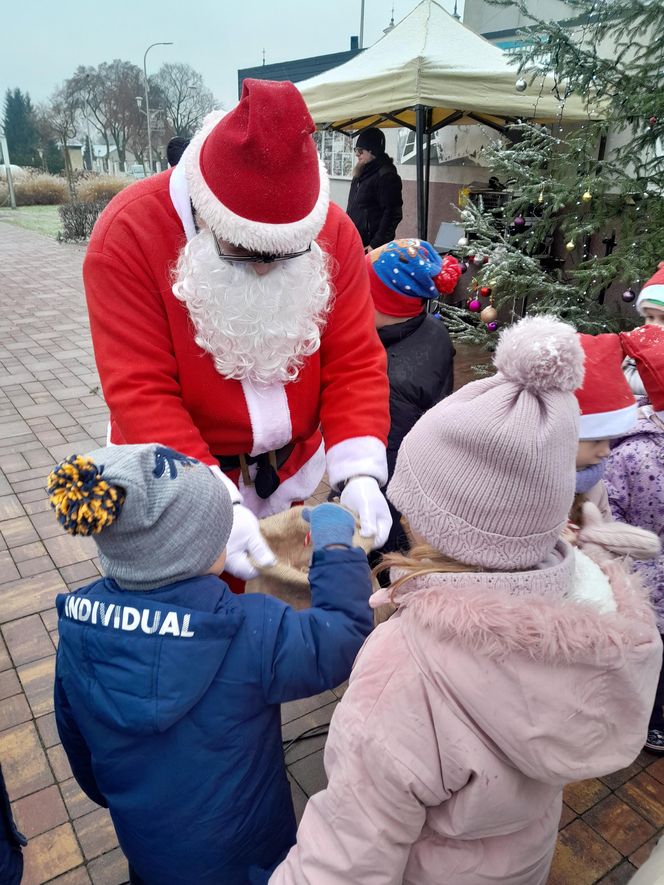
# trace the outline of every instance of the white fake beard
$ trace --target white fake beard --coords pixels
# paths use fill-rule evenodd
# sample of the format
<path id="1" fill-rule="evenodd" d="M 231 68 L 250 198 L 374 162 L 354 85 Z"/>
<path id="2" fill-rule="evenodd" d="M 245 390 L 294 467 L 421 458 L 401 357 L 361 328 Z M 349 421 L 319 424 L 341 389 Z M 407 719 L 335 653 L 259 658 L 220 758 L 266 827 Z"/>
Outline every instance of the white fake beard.
<path id="1" fill-rule="evenodd" d="M 186 306 L 196 332 L 195 343 L 213 357 L 216 369 L 222 377 L 264 384 L 295 381 L 307 358 L 320 348 L 320 338 L 331 303 L 332 289 L 328 279 L 327 257 L 316 243 L 312 243 L 311 252 L 299 257 L 277 262 L 266 274 L 258 275 L 250 265 L 220 260 L 211 232 L 206 230 L 196 235 L 180 253 L 174 273 L 173 292 Z"/>

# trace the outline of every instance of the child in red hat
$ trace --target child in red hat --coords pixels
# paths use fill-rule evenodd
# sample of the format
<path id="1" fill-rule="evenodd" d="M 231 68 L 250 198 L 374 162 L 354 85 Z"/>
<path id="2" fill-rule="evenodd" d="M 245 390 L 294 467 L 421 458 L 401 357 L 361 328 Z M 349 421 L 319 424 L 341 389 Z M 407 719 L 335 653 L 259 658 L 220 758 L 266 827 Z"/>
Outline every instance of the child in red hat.
<path id="1" fill-rule="evenodd" d="M 611 510 L 616 520 L 651 530 L 664 542 L 664 327 L 650 323 L 620 337 L 625 355 L 633 359 L 646 390 L 647 398 L 640 401 L 637 424 L 616 443 L 607 462 L 605 478 Z M 664 555 L 660 553 L 658 557 L 649 561 L 636 561 L 635 567 L 649 591 L 656 615 L 659 632 L 664 636 Z M 664 671 L 660 675 L 658 688 L 645 746 L 653 752 L 664 753 Z M 664 318 L 664 294 L 663 290 L 662 313 Z"/>
<path id="2" fill-rule="evenodd" d="M 660 262 L 657 272 L 645 283 L 640 292 L 635 305 L 637 310 L 642 317 L 645 325 L 655 325 L 664 327 L 664 262 Z M 626 378 L 634 394 L 638 396 L 645 396 L 646 392 L 634 359 L 628 356 L 624 359 L 623 368 Z"/>
<path id="3" fill-rule="evenodd" d="M 635 426 L 637 415 L 636 401 L 622 372 L 623 351 L 618 336 L 614 334 L 590 335 L 581 333 L 579 337 L 584 351 L 584 380 L 576 395 L 581 411 L 580 432 L 576 464 L 576 494 L 571 516 L 573 527 L 579 527 L 583 502 L 590 501 L 597 506 L 605 519 L 612 520 L 606 489 L 602 481 L 606 462 L 610 452 L 610 440 L 628 433 Z"/>

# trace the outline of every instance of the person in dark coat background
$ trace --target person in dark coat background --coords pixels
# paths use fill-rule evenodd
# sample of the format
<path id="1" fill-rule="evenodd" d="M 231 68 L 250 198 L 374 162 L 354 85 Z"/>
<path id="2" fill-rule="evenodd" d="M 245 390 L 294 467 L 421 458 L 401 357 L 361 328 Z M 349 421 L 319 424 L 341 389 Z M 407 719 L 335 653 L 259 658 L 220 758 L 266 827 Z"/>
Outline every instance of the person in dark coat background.
<path id="1" fill-rule="evenodd" d="M 378 334 L 387 352 L 390 390 L 390 427 L 387 449 L 388 477 L 392 477 L 399 448 L 404 437 L 425 412 L 453 391 L 453 360 L 455 351 L 449 334 L 441 319 L 426 312 L 426 301 L 453 292 L 461 273 L 460 264 L 451 255 L 441 259 L 429 243 L 416 239 L 400 239 L 370 252 L 367 257 L 371 293 L 374 304 Z M 400 521 L 400 515 L 389 501 L 393 522 L 389 537 L 381 552 L 408 549 L 408 540 Z"/>
<path id="2" fill-rule="evenodd" d="M 169 140 L 166 151 L 168 163 L 170 167 L 176 166 L 179 162 L 190 140 L 181 136 L 175 136 Z"/>
<path id="3" fill-rule="evenodd" d="M 396 229 L 402 218 L 402 183 L 392 160 L 385 152 L 385 137 L 381 129 L 369 128 L 360 133 L 355 146 L 357 160 L 346 210 L 361 236 L 366 251 L 377 248 L 395 237 Z"/>

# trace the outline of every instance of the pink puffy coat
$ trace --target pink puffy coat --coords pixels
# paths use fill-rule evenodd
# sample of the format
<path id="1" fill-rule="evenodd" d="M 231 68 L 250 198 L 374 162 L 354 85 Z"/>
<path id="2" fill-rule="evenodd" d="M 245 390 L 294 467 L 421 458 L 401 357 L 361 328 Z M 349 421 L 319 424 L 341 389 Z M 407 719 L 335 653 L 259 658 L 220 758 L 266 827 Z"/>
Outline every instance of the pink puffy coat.
<path id="1" fill-rule="evenodd" d="M 544 885 L 555 846 L 564 784 L 619 770 L 631 763 L 643 747 L 663 650 L 645 594 L 617 561 L 600 566 L 562 541 L 540 569 L 519 573 L 436 574 L 414 579 L 404 586 L 397 614 L 374 631 L 359 654 L 346 695 L 334 714 L 325 753 L 329 786 L 308 801 L 295 845 L 270 880 L 270 885 L 439 885 Z"/>

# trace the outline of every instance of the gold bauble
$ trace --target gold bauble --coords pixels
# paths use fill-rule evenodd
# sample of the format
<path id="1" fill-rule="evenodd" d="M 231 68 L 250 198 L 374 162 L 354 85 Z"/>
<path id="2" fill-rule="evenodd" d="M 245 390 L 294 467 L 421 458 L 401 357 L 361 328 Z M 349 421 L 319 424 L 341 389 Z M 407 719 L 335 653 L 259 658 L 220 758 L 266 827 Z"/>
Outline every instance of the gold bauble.
<path id="1" fill-rule="evenodd" d="M 565 247 L 568 252 L 574 251 L 575 247 L 575 243 L 572 241 L 570 241 L 566 243 Z"/>
<path id="2" fill-rule="evenodd" d="M 583 194 L 581 198 L 584 203 L 588 203 L 592 200 L 592 196 L 591 192 L 588 190 L 583 193 Z"/>
<path id="3" fill-rule="evenodd" d="M 545 192 L 541 191 L 538 198 L 538 202 L 539 204 L 543 204 L 544 202 L 544 193 Z"/>
<path id="4" fill-rule="evenodd" d="M 482 322 L 487 323 L 496 321 L 498 316 L 497 312 L 494 307 L 489 305 L 482 310 L 480 314 L 480 318 Z"/>

